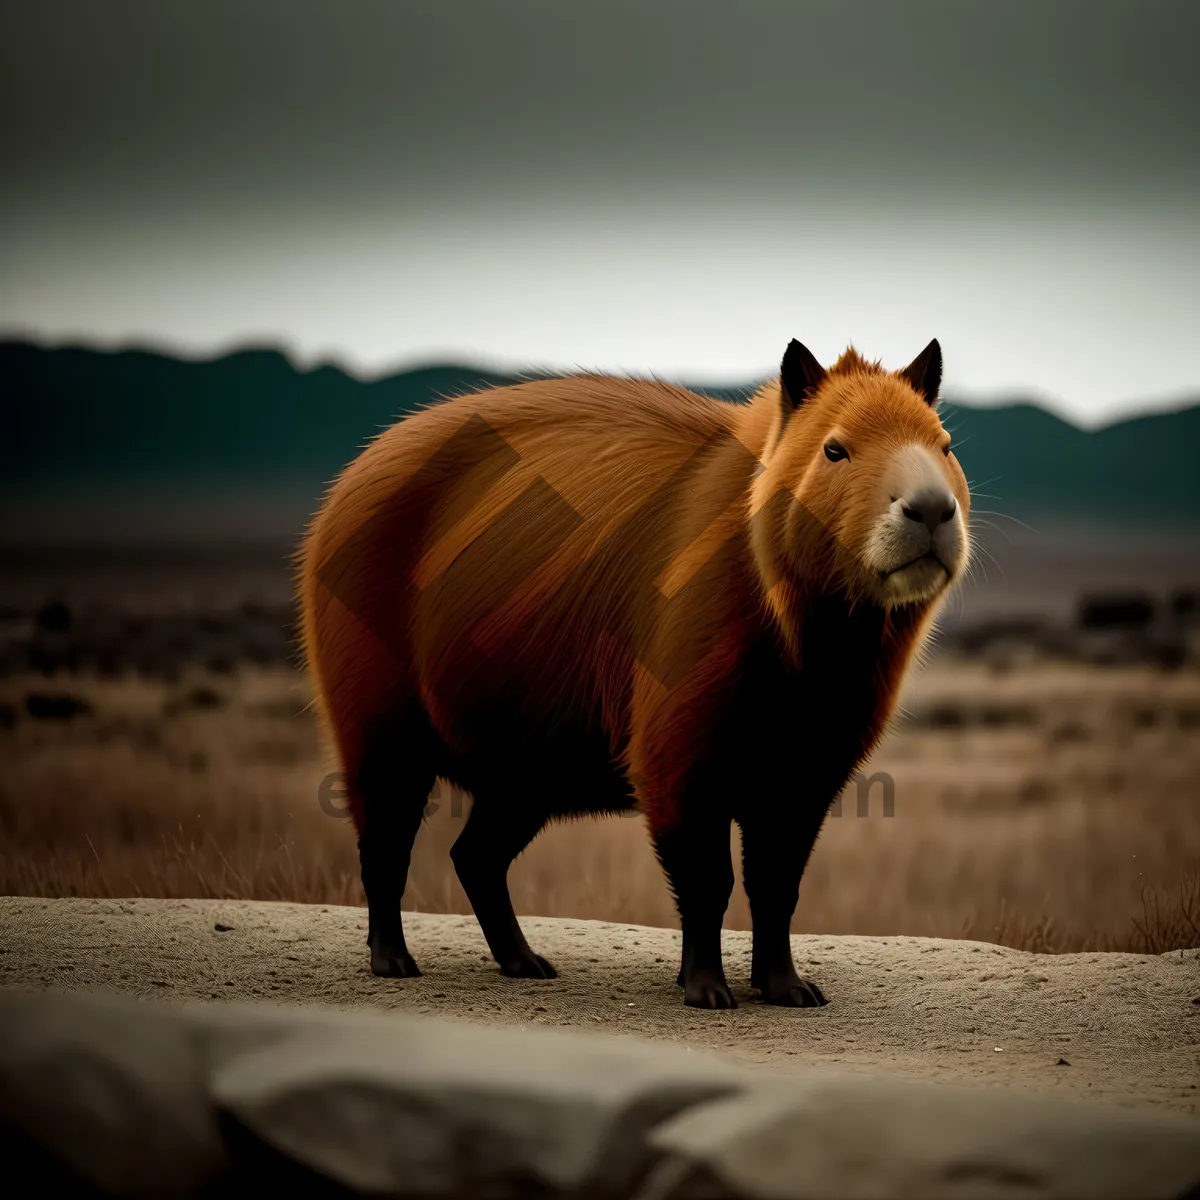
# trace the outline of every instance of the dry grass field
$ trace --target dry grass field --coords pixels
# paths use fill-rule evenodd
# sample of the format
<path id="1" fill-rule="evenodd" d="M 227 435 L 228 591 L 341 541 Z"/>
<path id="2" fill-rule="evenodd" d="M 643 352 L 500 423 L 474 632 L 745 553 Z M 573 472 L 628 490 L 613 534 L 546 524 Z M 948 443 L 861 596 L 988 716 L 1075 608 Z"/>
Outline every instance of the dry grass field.
<path id="1" fill-rule="evenodd" d="M 1200 670 L 1035 663 L 1007 669 L 939 658 L 913 678 L 905 698 L 906 713 L 868 767 L 894 780 L 894 813 L 885 816 L 882 783 L 874 784 L 863 816 L 852 788 L 822 834 L 802 887 L 795 931 L 966 937 L 1036 950 L 1123 949 L 1154 951 L 1200 944 Z M 0 680 L 0 893 L 36 895 L 207 897 L 361 903 L 353 828 L 336 814 L 338 789 L 318 742 L 304 678 L 284 665 L 221 664 L 214 670 L 194 665 L 172 676 L 12 673 Z M 672 926 L 674 912 L 640 817 L 562 825 L 546 831 L 512 868 L 512 890 L 518 912 Z M 440 786 L 419 839 L 405 906 L 431 912 L 469 912 L 447 856 L 470 802 Z M 748 908 L 739 887 L 727 915 L 729 928 L 747 928 Z M 55 712 L 55 696 L 83 700 L 74 716 Z M 530 787 L 557 786 L 532 772 Z"/>

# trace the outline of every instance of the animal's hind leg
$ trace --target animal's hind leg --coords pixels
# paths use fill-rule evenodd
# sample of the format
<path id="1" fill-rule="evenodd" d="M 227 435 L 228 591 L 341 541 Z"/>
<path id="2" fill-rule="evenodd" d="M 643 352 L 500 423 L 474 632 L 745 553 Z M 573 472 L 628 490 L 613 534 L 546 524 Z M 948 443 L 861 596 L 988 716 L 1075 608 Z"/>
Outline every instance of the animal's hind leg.
<path id="1" fill-rule="evenodd" d="M 503 974 L 510 977 L 551 979 L 557 976 L 555 969 L 529 947 L 514 913 L 507 882 L 507 872 L 512 862 L 529 844 L 544 825 L 546 816 L 505 802 L 505 797 L 488 796 L 482 800 L 477 796 L 465 827 L 451 850 L 451 857 L 491 951 Z"/>
<path id="2" fill-rule="evenodd" d="M 373 973 L 384 977 L 413 977 L 422 974 L 407 948 L 402 922 L 401 902 L 407 879 L 412 849 L 430 792 L 435 781 L 434 770 L 415 763 L 407 757 L 403 740 L 379 739 L 372 743 L 357 774 L 356 786 L 362 805 L 363 816 L 358 844 L 363 885 L 368 905 L 368 942 Z"/>

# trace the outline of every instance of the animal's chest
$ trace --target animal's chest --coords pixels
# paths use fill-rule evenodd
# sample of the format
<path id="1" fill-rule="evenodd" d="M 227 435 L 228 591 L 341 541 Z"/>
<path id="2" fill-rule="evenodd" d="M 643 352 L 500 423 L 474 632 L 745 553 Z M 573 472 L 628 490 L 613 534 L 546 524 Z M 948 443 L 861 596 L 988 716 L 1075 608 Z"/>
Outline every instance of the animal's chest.
<path id="1" fill-rule="evenodd" d="M 759 794 L 829 802 L 874 745 L 886 716 L 886 704 L 880 701 L 877 656 L 868 652 L 845 657 L 831 645 L 826 651 L 810 653 L 804 666 L 795 669 L 771 654 L 750 655 L 713 729 L 711 766 L 737 791 L 737 779 Z"/>

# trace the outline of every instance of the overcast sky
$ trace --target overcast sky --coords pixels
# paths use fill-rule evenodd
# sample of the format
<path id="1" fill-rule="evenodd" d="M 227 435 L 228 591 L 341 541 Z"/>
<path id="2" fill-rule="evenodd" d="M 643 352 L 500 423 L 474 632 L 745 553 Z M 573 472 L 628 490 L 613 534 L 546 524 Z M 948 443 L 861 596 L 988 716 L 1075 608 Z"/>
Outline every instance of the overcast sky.
<path id="1" fill-rule="evenodd" d="M 448 356 L 504 366 L 649 372 L 701 382 L 738 382 L 770 374 L 792 336 L 829 362 L 849 343 L 898 367 L 936 335 L 946 354 L 947 388 L 982 400 L 1029 394 L 1084 423 L 1200 395 L 1195 336 L 1200 324 L 1200 4 L 1146 0 L 818 3 L 433 0 L 429 3 L 44 1 L 5 5 L 0 57 L 0 332 L 51 339 L 151 344 L 200 355 L 246 343 L 277 343 L 303 362 L 329 358 L 363 374 Z"/>

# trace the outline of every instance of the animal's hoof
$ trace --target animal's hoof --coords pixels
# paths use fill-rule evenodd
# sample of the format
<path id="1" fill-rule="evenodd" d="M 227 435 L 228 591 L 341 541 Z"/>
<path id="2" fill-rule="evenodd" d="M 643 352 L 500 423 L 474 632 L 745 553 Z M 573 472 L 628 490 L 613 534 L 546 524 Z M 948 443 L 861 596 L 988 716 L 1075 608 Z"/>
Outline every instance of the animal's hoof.
<path id="1" fill-rule="evenodd" d="M 399 978 L 411 978 L 420 977 L 422 973 L 412 956 L 407 954 L 395 955 L 373 954 L 371 960 L 371 966 L 373 974 L 380 977 Z"/>
<path id="2" fill-rule="evenodd" d="M 726 1010 L 738 1008 L 737 1002 L 728 986 L 723 980 L 702 979 L 692 981 L 685 985 L 685 1006 L 713 1010 Z"/>
<path id="3" fill-rule="evenodd" d="M 802 979 L 775 991 L 762 993 L 762 1003 L 783 1007 L 802 1008 L 825 1006 L 828 1002 L 818 986 Z"/>
<path id="4" fill-rule="evenodd" d="M 371 967 L 373 974 L 380 977 L 399 978 L 409 978 L 420 977 L 422 973 L 412 956 L 406 952 L 402 953 L 390 953 L 379 950 L 373 950 L 371 956 Z"/>
<path id="5" fill-rule="evenodd" d="M 511 978 L 538 979 L 555 979 L 559 975 L 552 965 L 539 955 L 532 954 L 527 958 L 523 957 L 501 965 L 501 973 L 505 976 Z"/>

